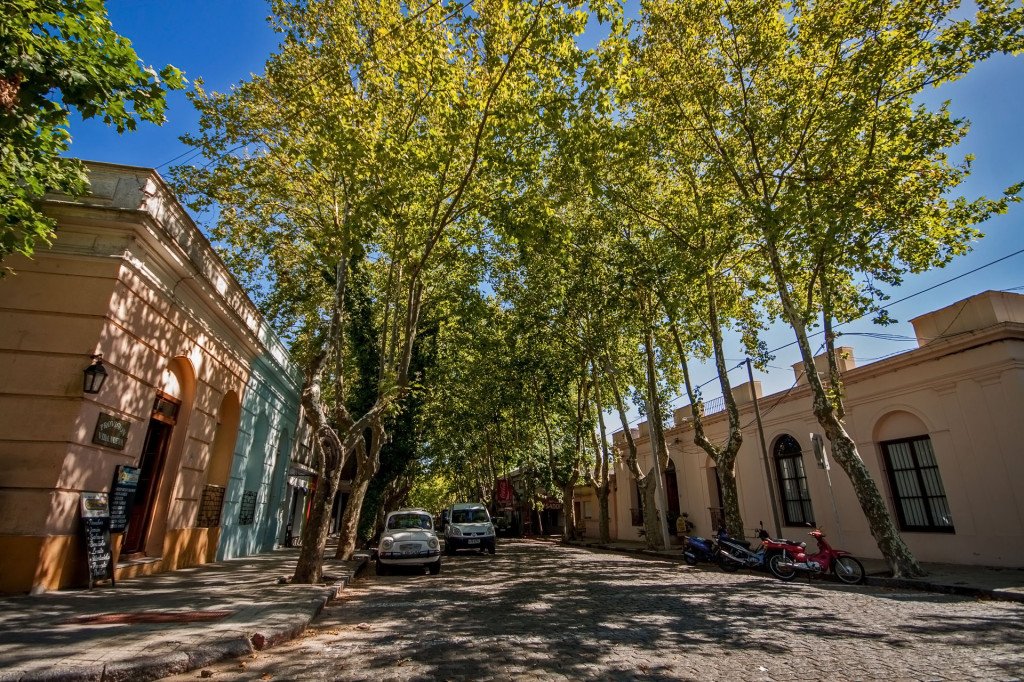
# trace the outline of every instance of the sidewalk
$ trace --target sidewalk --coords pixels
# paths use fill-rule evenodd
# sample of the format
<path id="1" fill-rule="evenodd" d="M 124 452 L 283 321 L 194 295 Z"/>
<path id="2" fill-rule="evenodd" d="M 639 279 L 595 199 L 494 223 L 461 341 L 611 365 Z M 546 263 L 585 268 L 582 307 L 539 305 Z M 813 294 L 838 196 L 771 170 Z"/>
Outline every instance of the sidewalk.
<path id="1" fill-rule="evenodd" d="M 886 562 L 880 559 L 861 559 L 867 574 L 865 585 L 901 589 L 912 589 L 972 597 L 1024 602 L 1024 568 L 996 568 L 977 566 L 934 563 L 921 563 L 928 575 L 918 579 L 894 579 Z M 670 550 L 647 550 L 645 544 L 638 542 L 614 541 L 607 544 L 601 544 L 595 540 L 585 539 L 568 543 L 573 545 L 650 555 L 682 561 L 681 548 L 677 547 Z"/>
<path id="2" fill-rule="evenodd" d="M 116 588 L 106 583 L 91 590 L 64 590 L 37 595 L 0 598 L 0 682 L 39 680 L 151 680 L 199 668 L 224 658 L 244 655 L 298 636 L 318 613 L 365 565 L 368 557 L 359 554 L 354 561 L 324 561 L 325 585 L 279 585 L 279 579 L 292 576 L 299 549 L 282 549 L 269 553 L 118 582 Z"/>

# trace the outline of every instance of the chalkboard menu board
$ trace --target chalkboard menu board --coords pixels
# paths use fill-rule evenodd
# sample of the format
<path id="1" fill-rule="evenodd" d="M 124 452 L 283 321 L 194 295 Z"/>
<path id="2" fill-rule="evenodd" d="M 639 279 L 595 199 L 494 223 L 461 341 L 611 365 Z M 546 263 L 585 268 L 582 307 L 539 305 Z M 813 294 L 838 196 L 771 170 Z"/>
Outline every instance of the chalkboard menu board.
<path id="1" fill-rule="evenodd" d="M 107 494 L 103 493 L 80 492 L 81 513 L 89 577 L 90 590 L 95 582 L 109 579 L 114 586 L 113 562 L 110 538 L 110 519 Z"/>
<path id="2" fill-rule="evenodd" d="M 124 465 L 117 465 L 109 497 L 110 525 L 110 533 L 121 533 L 126 529 L 139 480 L 140 468 Z"/>

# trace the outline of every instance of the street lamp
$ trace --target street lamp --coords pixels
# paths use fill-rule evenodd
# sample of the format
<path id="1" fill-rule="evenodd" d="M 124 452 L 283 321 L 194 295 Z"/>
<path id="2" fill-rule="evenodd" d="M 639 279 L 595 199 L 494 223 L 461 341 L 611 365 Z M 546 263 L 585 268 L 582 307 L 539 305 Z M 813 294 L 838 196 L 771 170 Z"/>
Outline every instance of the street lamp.
<path id="1" fill-rule="evenodd" d="M 96 354 L 91 356 L 93 363 L 83 371 L 84 376 L 83 385 L 83 389 L 86 394 L 98 394 L 108 376 L 102 361 L 102 354 Z"/>

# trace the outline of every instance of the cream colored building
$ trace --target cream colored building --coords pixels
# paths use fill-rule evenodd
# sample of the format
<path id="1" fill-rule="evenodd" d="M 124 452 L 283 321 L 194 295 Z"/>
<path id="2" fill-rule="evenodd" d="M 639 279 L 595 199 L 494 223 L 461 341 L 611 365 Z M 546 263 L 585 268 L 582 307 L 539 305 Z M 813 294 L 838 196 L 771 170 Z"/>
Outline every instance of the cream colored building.
<path id="1" fill-rule="evenodd" d="M 0 592 L 39 591 L 84 583 L 85 563 L 79 513 L 81 492 L 110 492 L 117 465 L 139 467 L 141 480 L 126 530 L 112 535 L 117 577 L 168 570 L 270 549 L 284 534 L 289 459 L 295 445 L 299 386 L 286 351 L 156 172 L 150 169 L 89 163 L 91 193 L 74 201 L 53 197 L 45 210 L 59 222 L 54 247 L 39 250 L 33 259 L 9 259 L 16 273 L 0 280 Z M 83 392 L 83 371 L 99 353 L 109 378 L 97 395 Z"/>
<path id="2" fill-rule="evenodd" d="M 1021 567 L 1024 561 L 1024 295 L 989 291 L 911 320 L 920 346 L 906 353 L 856 368 L 850 352 L 845 354 L 843 370 L 847 411 L 846 424 L 912 551 L 920 561 Z M 754 386 L 763 418 L 768 465 L 761 452 L 749 382 L 734 388 L 740 407 L 744 438 L 736 472 L 744 525 L 751 530 L 760 522 L 775 534 L 770 494 L 776 499 L 782 535 L 800 536 L 809 521 L 823 528 L 835 545 L 864 557 L 881 557 L 845 474 L 833 461 L 828 472 L 817 464 L 811 437 L 822 432 L 811 411 L 809 390 L 800 364 L 794 366 L 795 388 L 762 398 L 758 381 Z M 689 513 L 697 534 L 711 535 L 720 505 L 714 463 L 693 441 L 689 406 L 675 411 L 674 425 L 665 432 L 673 471 L 665 473 L 666 489 L 677 491 L 667 508 Z M 636 486 L 622 462 L 616 468 L 615 505 L 619 539 L 640 539 L 639 528 L 630 510 L 638 509 Z M 711 440 L 724 443 L 728 421 L 724 411 L 706 416 L 705 427 Z M 646 422 L 635 430 L 645 470 L 650 467 L 650 440 Z M 620 431 L 614 440 L 623 452 L 626 445 Z M 580 496 L 594 505 L 591 493 Z"/>

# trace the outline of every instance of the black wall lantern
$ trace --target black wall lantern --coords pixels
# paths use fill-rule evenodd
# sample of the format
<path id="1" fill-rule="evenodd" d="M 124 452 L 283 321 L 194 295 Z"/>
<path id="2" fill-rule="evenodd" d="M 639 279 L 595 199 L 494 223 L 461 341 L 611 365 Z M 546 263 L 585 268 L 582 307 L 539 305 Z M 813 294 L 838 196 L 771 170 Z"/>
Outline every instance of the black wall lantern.
<path id="1" fill-rule="evenodd" d="M 98 394 L 108 376 L 102 361 L 102 354 L 96 354 L 91 356 L 94 362 L 84 370 L 84 376 L 83 389 L 86 394 Z"/>

